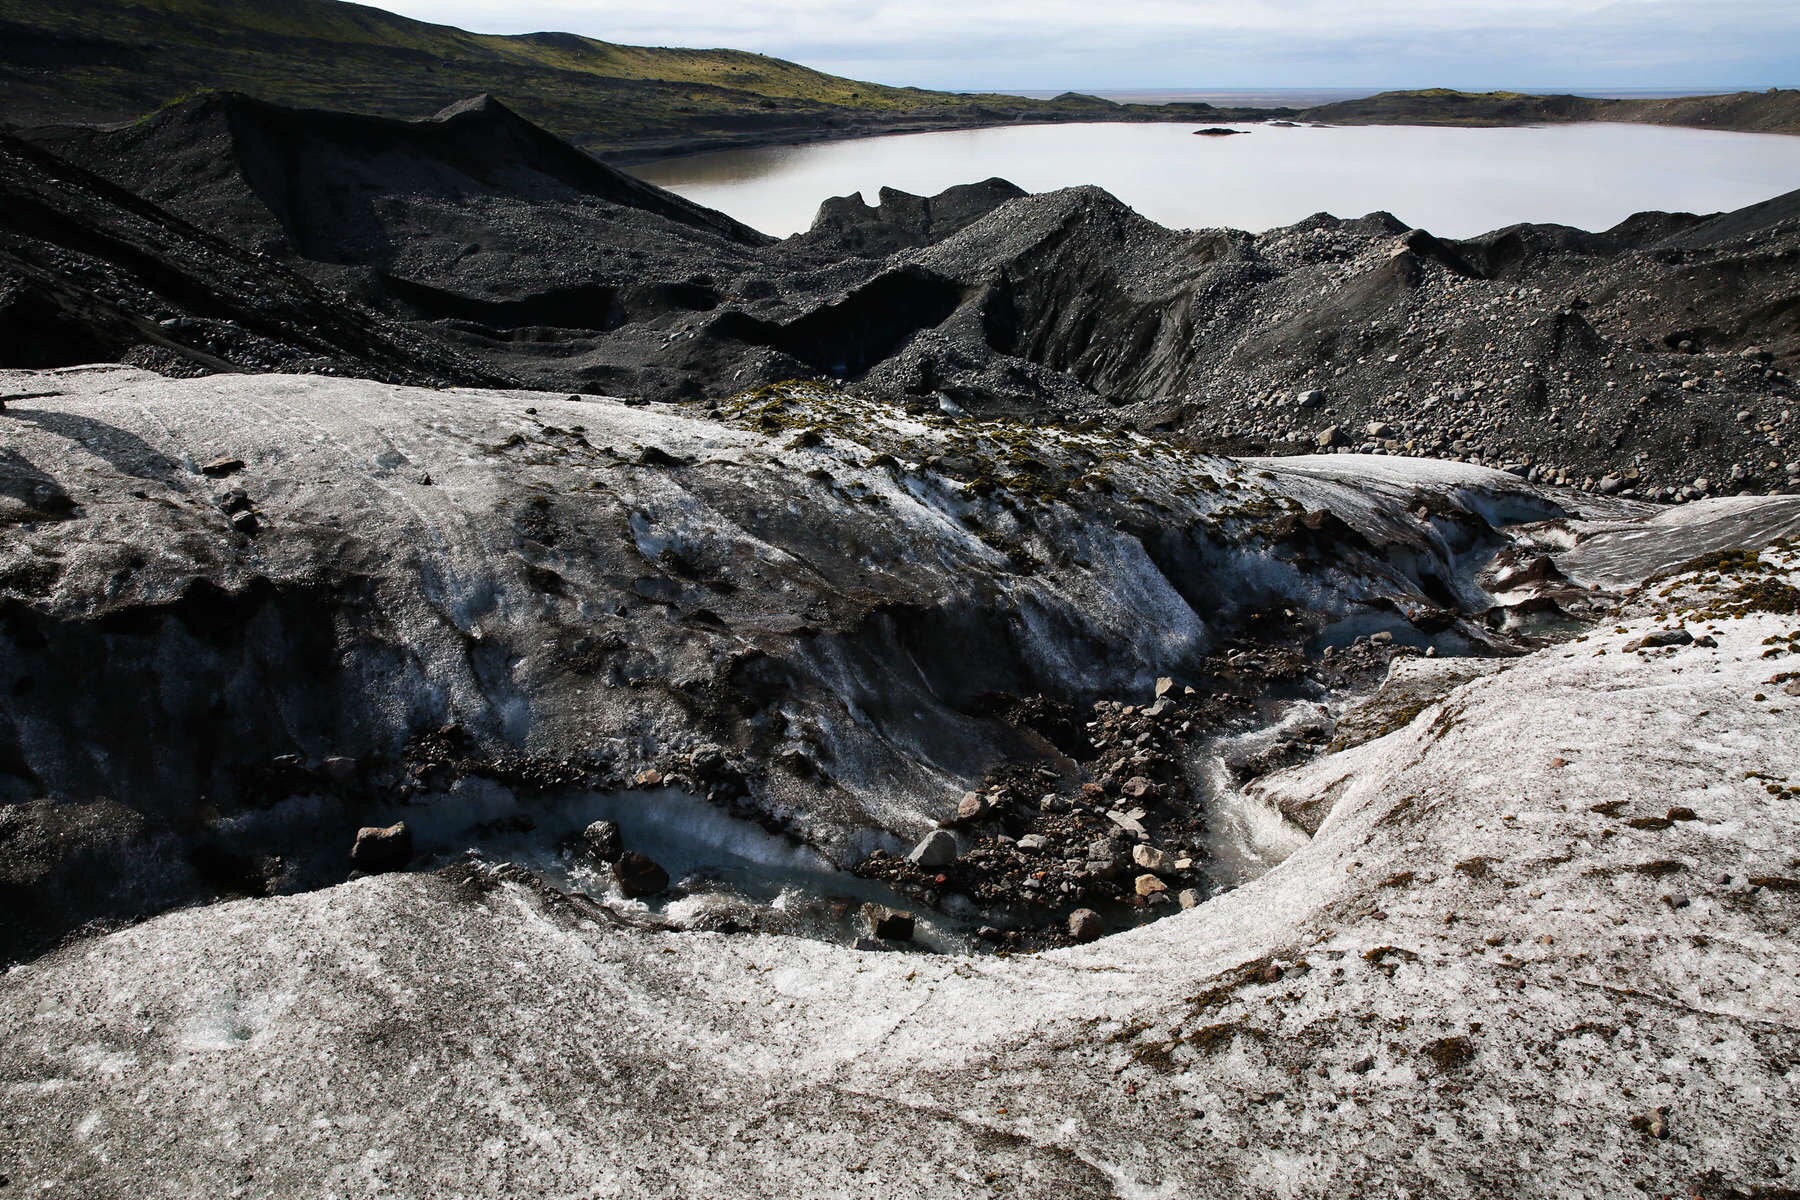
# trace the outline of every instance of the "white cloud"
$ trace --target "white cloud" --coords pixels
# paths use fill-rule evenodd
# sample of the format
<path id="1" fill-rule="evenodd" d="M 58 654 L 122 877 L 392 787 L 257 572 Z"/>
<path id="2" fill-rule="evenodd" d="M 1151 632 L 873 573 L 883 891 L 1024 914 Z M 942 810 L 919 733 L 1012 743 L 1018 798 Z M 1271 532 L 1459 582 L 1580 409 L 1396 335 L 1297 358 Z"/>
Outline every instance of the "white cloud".
<path id="1" fill-rule="evenodd" d="M 1034 0 L 927 0 L 902 4 L 865 0 L 632 0 L 383 0 L 379 7 L 429 20 L 492 32 L 565 30 L 631 44 L 732 47 L 755 50 L 862 77 L 949 87 L 1011 87 L 1300 84 L 1393 85 L 1440 83 L 1469 86 L 1753 84 L 1800 82 L 1800 5 L 1788 0 L 1304 0 Z"/>

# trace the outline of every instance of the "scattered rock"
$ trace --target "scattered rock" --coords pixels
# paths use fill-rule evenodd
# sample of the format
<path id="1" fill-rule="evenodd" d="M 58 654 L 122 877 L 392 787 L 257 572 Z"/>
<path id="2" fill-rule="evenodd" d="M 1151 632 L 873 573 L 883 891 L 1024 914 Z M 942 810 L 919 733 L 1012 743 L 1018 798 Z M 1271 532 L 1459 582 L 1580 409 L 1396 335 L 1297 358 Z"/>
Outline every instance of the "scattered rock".
<path id="1" fill-rule="evenodd" d="M 1110 810 L 1105 814 L 1108 820 L 1127 833 L 1140 838 L 1147 836 L 1147 831 L 1141 823 L 1146 814 L 1143 810 L 1135 808 L 1127 812 L 1121 812 L 1117 810 Z"/>
<path id="2" fill-rule="evenodd" d="M 1476 1049 L 1471 1039 L 1463 1036 L 1450 1036 L 1429 1041 L 1421 1049 L 1421 1054 L 1431 1062 L 1440 1073 L 1455 1070 L 1468 1065 L 1474 1060 Z"/>
<path id="3" fill-rule="evenodd" d="M 243 459 L 227 457 L 220 457 L 203 464 L 200 468 L 200 472 L 207 477 L 218 478 L 224 478 L 244 469 L 246 465 Z"/>

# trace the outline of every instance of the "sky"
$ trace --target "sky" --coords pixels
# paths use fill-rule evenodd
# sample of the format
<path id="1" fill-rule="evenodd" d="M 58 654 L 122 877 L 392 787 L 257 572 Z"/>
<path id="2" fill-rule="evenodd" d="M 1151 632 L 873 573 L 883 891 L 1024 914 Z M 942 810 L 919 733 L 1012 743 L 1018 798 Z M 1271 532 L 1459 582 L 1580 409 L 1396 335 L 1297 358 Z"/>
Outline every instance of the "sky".
<path id="1" fill-rule="evenodd" d="M 1800 0 L 999 0 L 549 0 L 379 0 L 375 7 L 482 32 L 568 31 L 628 44 L 749 49 L 859 79 L 955 90 L 1296 87 L 1739 88 L 1800 85 Z"/>

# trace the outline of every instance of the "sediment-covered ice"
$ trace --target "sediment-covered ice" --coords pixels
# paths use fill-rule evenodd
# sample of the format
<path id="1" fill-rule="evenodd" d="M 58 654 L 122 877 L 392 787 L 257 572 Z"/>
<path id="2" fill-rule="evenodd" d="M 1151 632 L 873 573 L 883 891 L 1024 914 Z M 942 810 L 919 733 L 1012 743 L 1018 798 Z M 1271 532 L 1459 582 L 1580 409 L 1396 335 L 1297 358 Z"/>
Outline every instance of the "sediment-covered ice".
<path id="1" fill-rule="evenodd" d="M 1197 909 L 1078 950 L 1009 958 L 868 954 L 801 939 L 620 930 L 521 883 L 478 872 L 370 878 L 315 893 L 180 911 L 11 969 L 0 983 L 0 1171 L 21 1194 L 53 1196 L 870 1196 L 1780 1195 L 1800 1185 L 1791 1113 L 1800 1095 L 1800 962 L 1791 933 L 1799 881 L 1800 698 L 1784 683 L 1798 618 L 1764 602 L 1800 578 L 1792 550 L 1766 554 L 1768 569 L 1646 592 L 1611 626 L 1453 687 L 1394 732 L 1265 780 L 1260 793 L 1275 805 L 1330 796 L 1316 836 L 1266 875 Z M 1629 648 L 1676 624 L 1715 643 Z"/>

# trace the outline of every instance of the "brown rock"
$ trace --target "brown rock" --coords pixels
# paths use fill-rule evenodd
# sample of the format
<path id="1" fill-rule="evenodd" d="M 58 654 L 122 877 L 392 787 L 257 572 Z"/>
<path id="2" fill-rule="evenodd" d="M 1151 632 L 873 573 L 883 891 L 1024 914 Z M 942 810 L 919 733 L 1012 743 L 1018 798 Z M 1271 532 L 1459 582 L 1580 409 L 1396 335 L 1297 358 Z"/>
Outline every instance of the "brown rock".
<path id="1" fill-rule="evenodd" d="M 1091 942 L 1104 934 L 1104 921 L 1097 912 L 1086 908 L 1076 910 L 1068 917 L 1068 928 L 1070 936 L 1078 942 Z"/>
<path id="2" fill-rule="evenodd" d="M 413 847 L 412 834 L 403 821 L 387 827 L 363 827 L 358 830 L 350 854 L 351 862 L 357 869 L 372 873 L 396 870 L 404 867 L 411 858 Z"/>
<path id="3" fill-rule="evenodd" d="M 1133 801 L 1144 801 L 1154 799 L 1158 791 L 1158 785 L 1152 780 L 1143 776 L 1135 776 L 1126 780 L 1121 789 L 1121 794 L 1127 799 Z"/>

